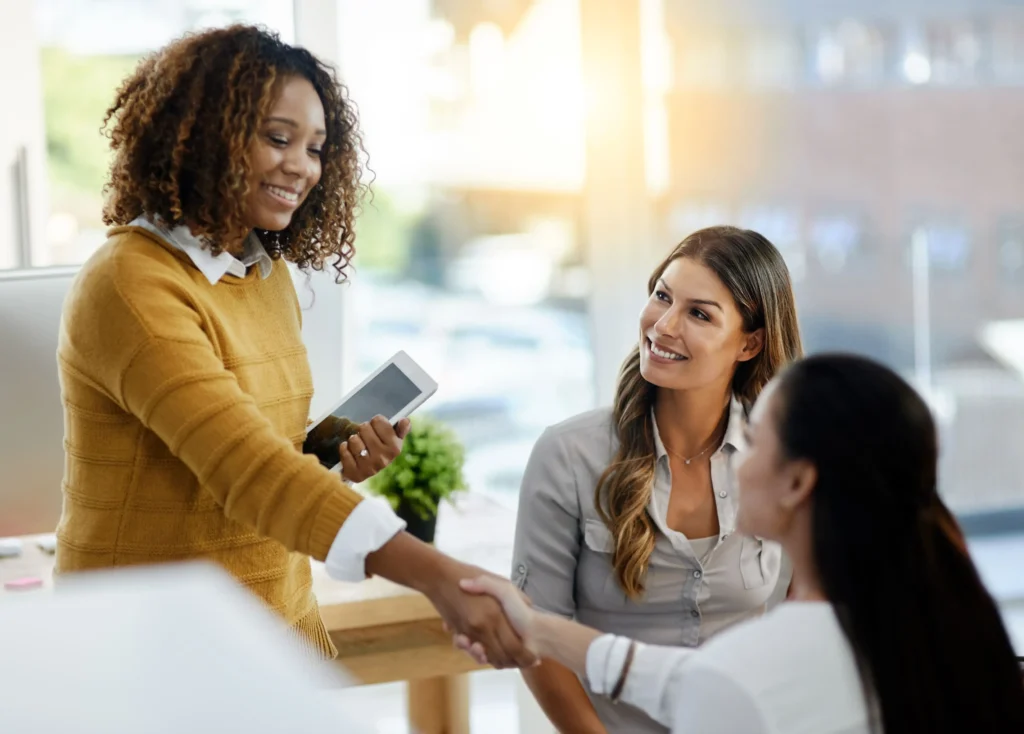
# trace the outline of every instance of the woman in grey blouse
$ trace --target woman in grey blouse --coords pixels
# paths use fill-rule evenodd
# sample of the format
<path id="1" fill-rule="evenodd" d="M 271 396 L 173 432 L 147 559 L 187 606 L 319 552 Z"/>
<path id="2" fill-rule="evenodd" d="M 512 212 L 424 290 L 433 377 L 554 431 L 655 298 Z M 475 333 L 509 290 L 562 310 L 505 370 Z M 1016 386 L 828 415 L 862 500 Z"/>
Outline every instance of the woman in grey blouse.
<path id="1" fill-rule="evenodd" d="M 582 414 L 546 430 L 534 448 L 522 481 L 512 578 L 539 609 L 573 619 L 594 628 L 651 644 L 696 647 L 720 630 L 763 612 L 774 592 L 786 593 L 778 545 L 734 534 L 737 503 L 731 458 L 742 445 L 746 413 L 764 386 L 782 366 L 802 355 L 791 280 L 780 252 L 760 234 L 731 227 L 714 227 L 691 234 L 671 252 L 649 279 L 649 299 L 640 316 L 638 344 L 622 366 L 613 407 Z M 562 734 L 642 734 L 668 731 L 637 708 L 591 696 L 572 671 L 550 660 L 524 673 L 524 678 L 547 715 Z"/>

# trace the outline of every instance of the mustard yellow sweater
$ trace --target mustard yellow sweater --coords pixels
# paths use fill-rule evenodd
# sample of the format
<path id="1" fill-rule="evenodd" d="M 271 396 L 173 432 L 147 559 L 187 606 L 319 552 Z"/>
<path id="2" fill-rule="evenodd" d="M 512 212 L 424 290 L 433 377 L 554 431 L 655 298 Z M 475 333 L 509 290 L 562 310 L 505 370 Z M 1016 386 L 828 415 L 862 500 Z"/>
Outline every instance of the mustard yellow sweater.
<path id="1" fill-rule="evenodd" d="M 65 302 L 58 351 L 65 429 L 64 507 L 58 528 L 57 572 L 202 558 L 220 564 L 279 614 L 324 658 L 336 655 L 311 590 L 309 555 L 322 561 L 360 496 L 301 449 L 312 393 L 312 379 L 301 335 L 301 314 L 289 271 L 280 263 L 264 281 L 255 268 L 243 279 L 226 277 L 214 287 L 191 263 L 187 256 L 143 229 L 116 228 L 79 274 Z"/>

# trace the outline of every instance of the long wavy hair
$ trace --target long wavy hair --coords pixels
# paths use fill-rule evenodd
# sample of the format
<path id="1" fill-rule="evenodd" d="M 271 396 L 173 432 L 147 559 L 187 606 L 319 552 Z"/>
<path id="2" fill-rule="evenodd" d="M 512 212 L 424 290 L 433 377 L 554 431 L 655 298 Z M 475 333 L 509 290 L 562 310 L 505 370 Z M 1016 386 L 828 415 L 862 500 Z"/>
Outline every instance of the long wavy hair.
<path id="1" fill-rule="evenodd" d="M 938 441 L 932 415 L 918 393 L 892 371 L 865 358 L 843 355 L 817 355 L 796 363 L 782 374 L 773 411 L 782 450 L 789 459 L 809 461 L 818 471 L 811 497 L 813 558 L 822 586 L 855 655 L 870 711 L 877 712 L 872 729 L 878 733 L 999 734 L 1024 731 L 1024 681 L 997 607 L 982 583 L 966 549 L 962 532 L 937 492 Z"/>
<path id="2" fill-rule="evenodd" d="M 649 296 L 671 261 L 688 257 L 712 270 L 730 292 L 742 318 L 742 327 L 747 334 L 764 327 L 764 345 L 760 353 L 749 361 L 738 363 L 732 381 L 732 393 L 749 409 L 769 380 L 785 365 L 803 355 L 790 274 L 780 253 L 765 237 L 753 231 L 723 226 L 699 230 L 684 239 L 655 270 L 648 283 Z M 645 380 L 640 371 L 639 344 L 626 359 L 620 371 L 613 408 L 613 418 L 618 440 L 617 453 L 600 478 L 595 491 L 595 507 L 615 539 L 612 564 L 618 581 L 630 599 L 642 596 L 649 560 L 657 540 L 654 524 L 647 512 L 655 475 L 656 461 L 652 413 L 657 388 Z"/>
<path id="3" fill-rule="evenodd" d="M 171 226 L 186 224 L 217 254 L 247 231 L 243 207 L 249 190 L 250 145 L 273 104 L 283 79 L 296 76 L 307 79 L 315 88 L 325 111 L 327 136 L 321 152 L 322 176 L 283 231 L 257 231 L 271 257 L 288 259 L 302 268 L 321 270 L 330 262 L 340 282 L 354 254 L 354 219 L 365 188 L 362 179 L 364 156 L 356 109 L 331 69 L 306 50 L 283 43 L 276 34 L 258 27 L 237 25 L 182 37 L 143 60 L 121 86 L 103 122 L 114 156 L 105 194 L 104 222 L 110 225 L 125 225 L 142 214 L 155 215 Z"/>

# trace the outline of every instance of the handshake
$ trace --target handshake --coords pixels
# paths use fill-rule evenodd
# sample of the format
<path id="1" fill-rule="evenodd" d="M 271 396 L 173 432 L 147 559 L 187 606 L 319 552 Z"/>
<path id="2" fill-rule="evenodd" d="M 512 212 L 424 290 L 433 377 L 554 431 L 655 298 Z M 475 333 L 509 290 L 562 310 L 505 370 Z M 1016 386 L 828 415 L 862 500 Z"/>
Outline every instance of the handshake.
<path id="1" fill-rule="evenodd" d="M 540 655 L 532 640 L 533 623 L 540 614 L 533 609 L 528 598 L 511 582 L 473 566 L 454 562 L 454 569 L 430 589 L 424 590 L 441 615 L 446 630 L 452 633 L 455 646 L 469 654 L 480 664 L 489 664 L 496 668 L 525 668 L 540 664 Z"/>

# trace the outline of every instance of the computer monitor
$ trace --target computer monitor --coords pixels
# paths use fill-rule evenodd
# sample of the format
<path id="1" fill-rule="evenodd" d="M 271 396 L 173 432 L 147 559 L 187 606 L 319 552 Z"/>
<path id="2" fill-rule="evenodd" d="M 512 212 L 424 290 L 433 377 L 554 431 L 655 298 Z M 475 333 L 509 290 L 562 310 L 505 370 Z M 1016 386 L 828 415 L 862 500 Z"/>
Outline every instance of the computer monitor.
<path id="1" fill-rule="evenodd" d="M 56 351 L 61 309 L 77 268 L 48 268 L 31 270 L 0 272 L 0 536 L 53 531 L 60 513 L 63 466 L 63 421 L 57 372 Z"/>

